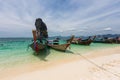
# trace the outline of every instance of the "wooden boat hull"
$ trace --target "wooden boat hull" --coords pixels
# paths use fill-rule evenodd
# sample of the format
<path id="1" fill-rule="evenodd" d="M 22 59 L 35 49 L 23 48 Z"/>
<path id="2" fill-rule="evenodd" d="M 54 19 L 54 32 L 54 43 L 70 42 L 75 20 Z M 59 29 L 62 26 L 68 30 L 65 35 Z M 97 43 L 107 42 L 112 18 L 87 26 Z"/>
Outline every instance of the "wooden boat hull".
<path id="1" fill-rule="evenodd" d="M 66 44 L 61 44 L 57 43 L 59 44 L 54 43 L 50 43 L 53 41 L 47 41 L 49 42 L 48 45 L 50 47 L 56 50 L 63 51 L 65 52 L 66 50 L 70 45 L 74 37 L 74 35 L 71 35 L 73 36 L 69 39 L 68 40 Z"/>
<path id="2" fill-rule="evenodd" d="M 109 39 L 97 40 L 92 41 L 95 43 L 108 43 L 113 44 L 111 43 L 120 44 L 120 40 L 115 38 L 111 38 L 113 39 Z"/>
<path id="3" fill-rule="evenodd" d="M 83 45 L 90 45 L 92 42 L 92 40 L 88 41 L 79 41 L 78 44 Z"/>
<path id="4" fill-rule="evenodd" d="M 76 44 L 83 45 L 90 45 L 96 37 L 97 36 L 93 36 L 92 40 L 90 36 L 88 40 L 84 40 L 83 42 L 83 40 L 73 39 L 72 44 Z"/>
<path id="5" fill-rule="evenodd" d="M 115 41 L 116 44 L 120 44 L 120 41 Z"/>
<path id="6" fill-rule="evenodd" d="M 89 45 L 94 41 L 79 41 L 77 42 L 72 42 L 72 44 L 76 44 L 83 45 Z"/>
<path id="7" fill-rule="evenodd" d="M 62 51 L 66 51 L 66 50 L 70 45 L 70 43 L 66 43 L 68 44 L 64 44 L 58 45 L 48 44 L 48 46 L 56 50 Z"/>
<path id="8" fill-rule="evenodd" d="M 93 41 L 93 43 L 111 43 L 113 42 L 107 41 Z"/>
<path id="9" fill-rule="evenodd" d="M 95 43 L 110 43 L 111 44 L 115 42 L 116 41 L 110 40 L 107 40 L 103 41 L 92 41 Z"/>
<path id="10" fill-rule="evenodd" d="M 105 43 L 108 44 L 106 43 L 111 44 L 113 43 L 114 44 L 120 44 L 120 42 L 116 42 L 104 41 L 95 41 L 92 43 Z"/>
<path id="11" fill-rule="evenodd" d="M 38 52 L 40 52 L 40 51 L 45 49 L 46 45 L 42 44 L 36 43 L 37 47 L 33 44 L 35 43 L 32 43 L 30 46 L 34 51 Z M 36 51 L 36 47 L 37 49 L 37 51 Z"/>
<path id="12" fill-rule="evenodd" d="M 34 51 L 38 53 L 39 52 L 42 50 L 44 50 L 46 46 L 45 44 L 38 43 L 37 40 L 37 31 L 36 30 L 32 30 L 33 38 L 33 42 L 34 43 L 30 44 L 30 46 Z"/>

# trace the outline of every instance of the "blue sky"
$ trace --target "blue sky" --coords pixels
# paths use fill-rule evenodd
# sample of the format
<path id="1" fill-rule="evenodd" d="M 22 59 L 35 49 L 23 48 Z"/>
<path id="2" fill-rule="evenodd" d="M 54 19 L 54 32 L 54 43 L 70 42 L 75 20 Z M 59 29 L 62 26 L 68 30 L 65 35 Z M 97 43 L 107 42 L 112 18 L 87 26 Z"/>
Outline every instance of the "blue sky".
<path id="1" fill-rule="evenodd" d="M 78 35 L 76 36 L 83 35 L 87 35 L 106 34 L 112 33 L 115 34 L 120 34 L 120 0 L 0 0 L 0 37 L 32 37 L 31 29 L 35 29 L 34 22 L 35 24 L 35 19 L 39 17 L 43 19 L 43 20 L 46 24 L 48 28 L 48 32 L 50 36 L 62 35 L 63 36 L 69 36 L 73 34 Z"/>

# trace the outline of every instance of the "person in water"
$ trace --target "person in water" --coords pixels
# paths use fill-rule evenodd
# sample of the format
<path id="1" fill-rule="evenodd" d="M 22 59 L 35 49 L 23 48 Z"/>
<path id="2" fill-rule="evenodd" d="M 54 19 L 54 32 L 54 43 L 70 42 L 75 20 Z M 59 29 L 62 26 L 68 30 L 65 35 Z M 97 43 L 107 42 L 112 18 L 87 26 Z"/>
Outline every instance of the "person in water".
<path id="1" fill-rule="evenodd" d="M 45 23 L 43 22 L 41 18 L 37 18 L 35 22 L 35 24 L 37 32 L 38 39 L 38 41 L 39 39 L 42 44 L 42 40 L 48 38 L 47 27 Z"/>

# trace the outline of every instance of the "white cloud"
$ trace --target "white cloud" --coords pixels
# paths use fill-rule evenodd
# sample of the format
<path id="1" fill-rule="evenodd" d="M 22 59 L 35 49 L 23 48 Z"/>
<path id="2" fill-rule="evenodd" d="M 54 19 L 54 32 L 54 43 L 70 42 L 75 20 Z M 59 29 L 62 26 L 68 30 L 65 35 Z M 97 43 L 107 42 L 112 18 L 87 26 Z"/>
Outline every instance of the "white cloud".
<path id="1" fill-rule="evenodd" d="M 80 32 L 80 33 L 84 35 L 87 34 L 92 33 L 96 34 L 97 33 L 96 31 L 104 29 L 105 30 L 110 30 L 114 31 L 113 33 L 117 31 L 118 32 L 120 32 L 117 28 L 120 26 L 120 22 L 119 24 L 120 19 L 118 14 L 120 14 L 120 8 L 119 10 L 120 5 L 117 4 L 120 3 L 120 0 L 102 0 L 98 1 L 94 0 L 70 0 L 64 5 L 62 5 L 57 8 L 58 4 L 56 7 L 55 5 L 59 3 L 54 4 L 56 0 L 51 1 L 51 0 L 29 0 L 0 0 L 0 29 L 4 31 L 4 29 L 7 29 L 12 30 L 16 29 L 16 33 L 20 31 L 25 34 L 25 30 L 31 30 L 35 28 L 34 23 L 36 18 L 41 17 L 48 27 L 49 34 L 58 34 L 58 35 L 62 33 L 62 35 L 69 35 L 74 33 L 76 34 Z M 27 31 L 31 34 L 28 36 L 32 36 L 31 33 L 31 31 Z M 111 28 L 106 28 L 106 26 L 111 26 Z M 6 33 L 10 33 L 12 31 L 6 31 Z M 10 36 L 14 35 L 12 34 L 8 35 Z M 51 2 L 53 4 L 50 6 Z M 62 0 L 57 0 L 59 1 L 61 1 Z M 24 28 L 24 32 L 23 30 Z M 1 38 L 1 34 L 0 36 Z M 22 36 L 21 34 L 20 36 Z"/>
<path id="2" fill-rule="evenodd" d="M 102 30 L 109 31 L 113 29 L 109 27 L 108 27 L 106 28 L 105 28 Z"/>

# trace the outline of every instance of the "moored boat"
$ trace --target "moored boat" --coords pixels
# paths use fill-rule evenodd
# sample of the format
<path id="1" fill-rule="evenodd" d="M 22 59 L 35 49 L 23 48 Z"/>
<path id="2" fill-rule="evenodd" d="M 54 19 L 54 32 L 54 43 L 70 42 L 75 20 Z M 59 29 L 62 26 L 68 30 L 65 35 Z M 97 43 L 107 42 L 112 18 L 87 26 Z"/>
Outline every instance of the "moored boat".
<path id="1" fill-rule="evenodd" d="M 105 40 L 95 40 L 92 42 L 97 43 L 105 43 L 114 44 L 112 43 L 116 44 L 120 44 L 120 40 L 114 39 L 107 39 Z"/>
<path id="2" fill-rule="evenodd" d="M 92 43 L 96 36 L 91 36 L 93 37 L 89 37 L 89 38 L 85 40 L 81 40 L 80 38 L 74 38 L 72 42 L 72 44 L 76 44 L 83 45 L 90 45 Z"/>
<path id="3" fill-rule="evenodd" d="M 117 43 L 116 39 L 112 38 L 104 37 L 100 38 L 97 38 L 92 42 L 97 43 L 108 43 L 112 44 L 113 43 Z"/>
<path id="4" fill-rule="evenodd" d="M 31 45 L 30 43 L 30 46 L 34 51 L 39 52 L 41 51 L 39 50 L 44 50 L 46 46 L 45 44 L 37 43 L 34 44 L 34 41 Z"/>
<path id="5" fill-rule="evenodd" d="M 65 43 L 67 44 L 62 44 L 56 45 L 52 44 L 48 44 L 48 46 L 54 49 L 61 51 L 66 51 L 66 50 L 70 45 L 70 43 Z"/>
<path id="6" fill-rule="evenodd" d="M 49 42 L 48 45 L 50 47 L 56 50 L 63 51 L 65 52 L 66 50 L 70 45 L 72 40 L 73 40 L 74 36 L 72 36 L 67 43 L 63 44 L 59 44 L 59 41 L 57 44 L 55 39 L 55 44 L 54 41 Z"/>
<path id="7" fill-rule="evenodd" d="M 33 41 L 31 45 L 30 43 L 30 46 L 36 53 L 40 52 L 40 51 L 45 49 L 47 45 L 44 43 L 44 44 L 39 42 L 38 40 L 37 42 L 37 39 L 36 30 L 32 30 L 33 37 Z"/>

